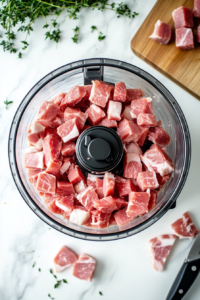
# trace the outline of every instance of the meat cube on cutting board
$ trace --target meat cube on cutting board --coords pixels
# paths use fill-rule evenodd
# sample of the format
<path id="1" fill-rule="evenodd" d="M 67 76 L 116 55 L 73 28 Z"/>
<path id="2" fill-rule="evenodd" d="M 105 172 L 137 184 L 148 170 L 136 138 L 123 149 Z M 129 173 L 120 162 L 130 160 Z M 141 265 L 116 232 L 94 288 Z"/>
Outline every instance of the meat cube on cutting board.
<path id="1" fill-rule="evenodd" d="M 193 20 L 193 16 L 192 11 L 191 9 L 187 7 L 182 6 L 176 9 L 172 12 L 172 16 L 174 21 L 175 27 L 176 29 L 185 27 L 186 28 L 193 28 L 194 25 Z"/>
<path id="2" fill-rule="evenodd" d="M 75 263 L 73 271 L 73 275 L 79 279 L 88 281 L 92 281 L 93 274 L 96 266 L 96 260 L 92 257 L 86 254 L 81 254 L 78 259 Z"/>
<path id="3" fill-rule="evenodd" d="M 176 29 L 176 47 L 181 50 L 190 50 L 194 49 L 194 38 L 193 33 L 191 28 L 178 28 L 180 29 Z"/>
<path id="4" fill-rule="evenodd" d="M 54 263 L 56 272 L 60 272 L 64 270 L 75 263 L 78 259 L 78 255 L 73 251 L 69 248 L 65 246 L 63 246 L 55 257 L 54 259 Z"/>
<path id="5" fill-rule="evenodd" d="M 171 35 L 172 29 L 171 25 L 163 22 L 159 20 L 155 23 L 155 26 L 154 31 L 150 37 L 152 39 L 157 42 L 161 44 L 168 44 L 171 38 Z"/>
<path id="6" fill-rule="evenodd" d="M 187 212 L 185 213 L 184 213 L 182 217 L 176 221 L 171 225 L 176 235 L 179 236 L 180 239 L 185 238 L 192 238 L 196 236 L 199 232 L 199 231 L 196 227 L 189 213 Z"/>

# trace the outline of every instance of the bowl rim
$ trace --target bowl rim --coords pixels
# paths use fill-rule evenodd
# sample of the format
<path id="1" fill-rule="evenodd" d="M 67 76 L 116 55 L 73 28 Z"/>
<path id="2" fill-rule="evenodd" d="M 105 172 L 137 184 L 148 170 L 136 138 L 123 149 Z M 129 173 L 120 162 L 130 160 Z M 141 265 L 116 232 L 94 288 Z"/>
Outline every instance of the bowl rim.
<path id="1" fill-rule="evenodd" d="M 79 239 L 94 241 L 112 241 L 118 239 L 122 239 L 140 232 L 153 224 L 161 218 L 175 203 L 183 188 L 187 178 L 189 171 L 191 159 L 191 141 L 189 129 L 184 115 L 178 103 L 173 96 L 163 84 L 153 76 L 139 67 L 123 61 L 107 58 L 90 58 L 76 61 L 66 64 L 50 72 L 43 77 L 29 90 L 20 103 L 13 118 L 9 132 L 8 147 L 8 157 L 11 173 L 19 192 L 26 203 L 37 216 L 48 225 L 61 232 Z M 183 138 L 184 150 L 184 163 L 175 187 L 167 201 L 160 207 L 161 208 L 145 221 L 131 228 L 112 233 L 94 233 L 85 233 L 65 226 L 56 221 L 46 214 L 34 201 L 29 195 L 20 177 L 17 165 L 15 151 L 16 137 L 21 117 L 16 119 L 18 113 L 20 112 L 20 116 L 22 117 L 27 106 L 35 95 L 37 94 L 39 90 L 52 80 L 63 74 L 79 68 L 89 67 L 90 66 L 106 66 L 124 70 L 135 74 L 145 80 L 156 88 L 168 102 L 175 112 L 180 125 Z M 25 198 L 18 185 L 17 178 L 22 189 L 36 208 L 37 209 L 33 209 Z M 31 93 L 33 94 L 24 106 L 23 103 Z M 61 227 L 65 227 L 67 232 L 63 232 Z M 12 132 L 14 132 L 14 136 L 12 137 Z"/>

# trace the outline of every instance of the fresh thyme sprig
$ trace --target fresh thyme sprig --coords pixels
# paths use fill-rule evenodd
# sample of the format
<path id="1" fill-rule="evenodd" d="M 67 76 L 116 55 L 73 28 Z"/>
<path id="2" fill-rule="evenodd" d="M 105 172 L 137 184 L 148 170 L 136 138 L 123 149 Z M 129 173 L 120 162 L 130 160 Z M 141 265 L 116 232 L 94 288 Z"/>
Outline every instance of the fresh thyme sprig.
<path id="1" fill-rule="evenodd" d="M 79 27 L 75 26 L 77 27 L 73 29 L 74 33 L 74 37 L 73 35 L 72 39 L 74 43 L 78 43 L 78 37 L 79 31 Z"/>
<path id="2" fill-rule="evenodd" d="M 92 27 L 91 25 L 92 32 L 94 32 L 96 30 L 98 33 L 98 40 L 100 41 L 105 39 L 106 37 L 107 36 L 103 35 L 103 33 L 97 30 L 99 29 L 97 27 L 93 25 Z"/>

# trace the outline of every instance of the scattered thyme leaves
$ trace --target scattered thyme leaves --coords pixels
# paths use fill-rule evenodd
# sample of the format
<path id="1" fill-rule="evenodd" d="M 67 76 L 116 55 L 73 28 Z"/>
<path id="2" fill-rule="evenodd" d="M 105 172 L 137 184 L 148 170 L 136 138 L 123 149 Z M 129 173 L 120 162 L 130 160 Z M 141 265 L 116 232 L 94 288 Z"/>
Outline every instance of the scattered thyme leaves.
<path id="1" fill-rule="evenodd" d="M 97 27 L 95 26 L 91 26 L 92 31 L 93 33 L 96 29 L 97 31 Z"/>
<path id="2" fill-rule="evenodd" d="M 48 297 L 52 299 L 53 300 L 56 298 L 51 297 L 50 293 L 49 295 L 48 293 Z"/>
<path id="3" fill-rule="evenodd" d="M 8 109 L 8 105 L 12 104 L 14 102 L 12 101 L 8 101 L 8 100 L 7 98 L 5 102 L 4 100 L 4 104 L 6 105 L 6 109 Z"/>
<path id="4" fill-rule="evenodd" d="M 57 278 L 57 276 L 55 275 L 53 275 L 56 280 Z"/>
<path id="5" fill-rule="evenodd" d="M 34 262 L 32 266 L 32 268 L 34 268 L 36 264 L 36 262 Z"/>
<path id="6" fill-rule="evenodd" d="M 41 270 L 42 269 L 38 268 L 38 271 L 41 272 Z"/>
<path id="7" fill-rule="evenodd" d="M 68 283 L 66 279 L 61 280 L 65 283 Z"/>
<path id="8" fill-rule="evenodd" d="M 51 269 L 49 270 L 51 274 L 53 274 L 53 270 Z"/>
<path id="9" fill-rule="evenodd" d="M 99 29 L 95 26 L 93 25 L 92 24 L 91 29 L 93 33 L 95 30 L 98 32 L 98 40 L 101 41 L 105 39 L 106 37 L 107 36 L 103 35 L 103 33 L 97 30 Z"/>
<path id="10" fill-rule="evenodd" d="M 58 288 L 60 285 L 62 281 L 63 280 L 57 280 L 57 282 L 54 286 L 54 288 Z"/>
<path id="11" fill-rule="evenodd" d="M 77 27 L 73 29 L 74 33 L 74 37 L 73 35 L 72 39 L 74 43 L 78 43 L 79 27 L 75 26 Z"/>
<path id="12" fill-rule="evenodd" d="M 102 297 L 103 295 L 103 294 L 100 290 L 99 293 Z"/>

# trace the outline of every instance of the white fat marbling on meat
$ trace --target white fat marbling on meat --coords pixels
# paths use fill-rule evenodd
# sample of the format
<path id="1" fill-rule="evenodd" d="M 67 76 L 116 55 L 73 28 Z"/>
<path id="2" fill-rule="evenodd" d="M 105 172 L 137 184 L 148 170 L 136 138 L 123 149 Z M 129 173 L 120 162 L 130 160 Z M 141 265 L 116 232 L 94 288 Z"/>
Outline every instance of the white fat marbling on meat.
<path id="1" fill-rule="evenodd" d="M 81 209 L 74 209 L 70 215 L 70 217 L 69 221 L 78 225 L 82 225 L 89 219 L 90 215 L 90 213 Z"/>
<path id="2" fill-rule="evenodd" d="M 63 142 L 65 143 L 69 141 L 70 140 L 71 140 L 79 135 L 79 131 L 75 123 L 70 133 L 66 136 L 62 138 Z"/>
<path id="3" fill-rule="evenodd" d="M 31 133 L 37 133 L 41 132 L 45 130 L 45 127 L 40 124 L 36 122 L 33 122 L 31 126 Z"/>
<path id="4" fill-rule="evenodd" d="M 34 142 L 34 146 L 39 150 L 43 149 L 43 140 L 41 137 L 35 144 Z"/>
<path id="5" fill-rule="evenodd" d="M 128 153 L 127 155 L 126 153 L 126 157 L 127 161 L 126 159 L 127 164 L 132 161 L 134 161 L 140 163 L 141 163 L 140 156 L 138 154 L 132 153 Z"/>
<path id="6" fill-rule="evenodd" d="M 69 160 L 68 162 L 65 162 L 60 169 L 60 173 L 63 174 L 68 170 L 71 164 Z"/>
<path id="7" fill-rule="evenodd" d="M 59 202 L 59 200 L 56 200 L 55 205 L 67 213 L 70 214 L 72 209 L 69 208 Z"/>
<path id="8" fill-rule="evenodd" d="M 38 149 L 36 147 L 32 146 L 31 146 L 27 148 L 26 148 L 24 152 L 27 153 L 34 153 L 38 152 Z"/>

